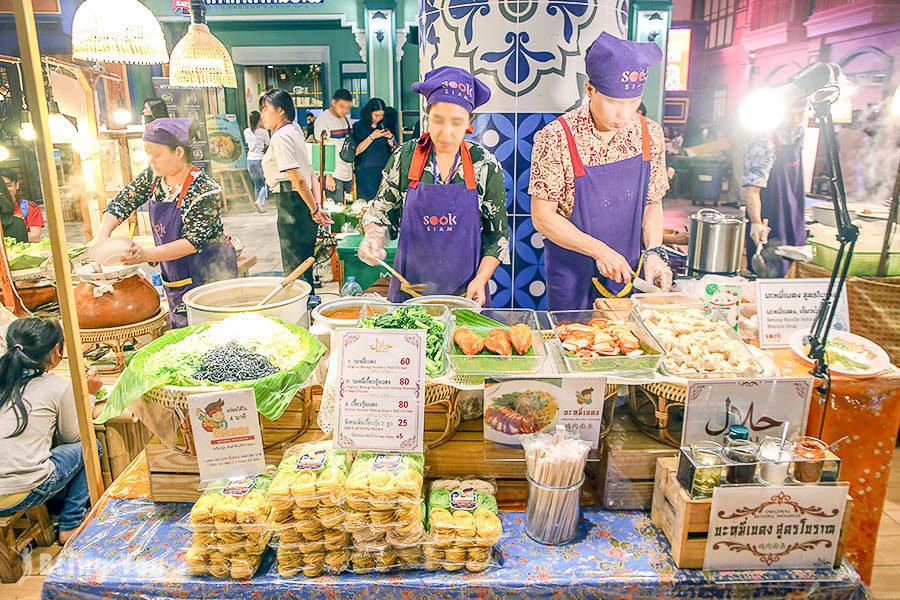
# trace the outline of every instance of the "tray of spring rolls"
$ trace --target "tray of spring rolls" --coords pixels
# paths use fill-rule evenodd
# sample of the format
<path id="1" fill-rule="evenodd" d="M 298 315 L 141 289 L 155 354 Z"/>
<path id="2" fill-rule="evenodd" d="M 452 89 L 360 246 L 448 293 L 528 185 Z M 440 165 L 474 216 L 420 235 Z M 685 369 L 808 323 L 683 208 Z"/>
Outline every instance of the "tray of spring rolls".
<path id="1" fill-rule="evenodd" d="M 452 370 L 457 374 L 469 376 L 490 376 L 516 374 L 531 374 L 540 371 L 547 358 L 547 349 L 539 328 L 536 311 L 521 309 L 485 309 L 475 311 L 468 309 L 453 309 L 451 321 L 453 328 L 449 337 L 447 354 Z"/>

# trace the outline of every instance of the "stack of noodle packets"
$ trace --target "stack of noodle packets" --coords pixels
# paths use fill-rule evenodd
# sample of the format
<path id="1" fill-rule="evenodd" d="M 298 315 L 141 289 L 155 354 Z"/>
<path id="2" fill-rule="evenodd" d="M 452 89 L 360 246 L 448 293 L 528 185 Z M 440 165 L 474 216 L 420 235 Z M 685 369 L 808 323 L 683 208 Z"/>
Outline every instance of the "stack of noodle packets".
<path id="1" fill-rule="evenodd" d="M 351 456 L 342 450 L 333 449 L 330 441 L 301 444 L 287 450 L 271 484 L 269 496 L 273 509 L 271 517 L 273 530 L 279 540 L 277 555 L 279 573 L 286 578 L 302 574 L 308 577 L 316 577 L 326 572 L 341 573 L 350 566 L 350 534 L 342 527 L 346 514 L 344 502 L 346 480 L 350 470 Z"/>
<path id="2" fill-rule="evenodd" d="M 494 564 L 492 548 L 498 543 L 502 535 L 502 526 L 499 518 L 494 483 L 477 479 L 461 480 L 436 480 L 432 482 L 428 499 L 428 541 L 423 549 L 426 569 L 454 571 L 465 569 L 474 572 L 480 572 Z"/>
<path id="3" fill-rule="evenodd" d="M 232 480 L 208 487 L 202 494 L 191 510 L 189 518 L 192 531 L 191 545 L 185 557 L 190 573 L 197 575 L 208 574 L 221 578 L 247 579 L 254 575 L 271 536 L 269 521 L 271 510 L 268 494 L 271 478 L 264 475 Z"/>
<path id="4" fill-rule="evenodd" d="M 351 567 L 355 572 L 384 571 L 417 567 L 422 565 L 422 545 L 425 540 L 425 509 L 423 496 L 424 468 L 424 456 L 417 453 L 384 453 L 362 452 L 357 455 L 347 479 L 345 500 L 347 511 L 344 527 L 351 535 L 354 549 L 351 558 Z"/>

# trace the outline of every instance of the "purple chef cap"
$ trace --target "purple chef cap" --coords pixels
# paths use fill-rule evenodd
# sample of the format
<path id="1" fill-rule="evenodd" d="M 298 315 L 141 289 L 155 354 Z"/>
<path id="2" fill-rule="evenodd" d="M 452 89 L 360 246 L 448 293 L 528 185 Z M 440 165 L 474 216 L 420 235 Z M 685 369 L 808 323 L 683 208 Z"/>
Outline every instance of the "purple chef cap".
<path id="1" fill-rule="evenodd" d="M 662 50 L 655 42 L 639 43 L 618 38 L 608 33 L 604 32 L 592 43 L 585 58 L 586 70 L 590 82 L 600 93 L 613 98 L 635 98 L 642 95 L 647 75 L 648 67 L 658 64 L 662 58 Z"/>
<path id="2" fill-rule="evenodd" d="M 456 67 L 443 66 L 428 72 L 425 76 L 423 81 L 412 84 L 412 90 L 426 97 L 427 103 L 446 102 L 457 104 L 465 108 L 470 112 L 487 102 L 491 95 L 490 89 L 469 72 Z"/>
<path id="3" fill-rule="evenodd" d="M 185 146 L 190 144 L 191 140 L 190 130 L 194 119 L 187 117 L 180 118 L 159 118 L 146 125 L 143 135 L 143 141 L 159 143 L 170 147 Z"/>

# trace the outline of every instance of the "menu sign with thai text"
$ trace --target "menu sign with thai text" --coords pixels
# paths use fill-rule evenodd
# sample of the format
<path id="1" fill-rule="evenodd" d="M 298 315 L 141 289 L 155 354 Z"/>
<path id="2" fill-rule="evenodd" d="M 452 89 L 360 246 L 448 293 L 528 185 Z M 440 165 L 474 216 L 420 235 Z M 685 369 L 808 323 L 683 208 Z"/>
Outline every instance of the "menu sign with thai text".
<path id="1" fill-rule="evenodd" d="M 785 422 L 789 422 L 788 439 L 795 439 L 805 434 L 807 415 L 813 384 L 812 378 L 795 378 L 724 380 L 704 380 L 690 381 L 688 385 L 682 440 L 683 448 L 699 441 L 708 440 L 724 443 L 730 426 L 735 424 L 747 426 L 750 430 L 750 439 L 757 442 L 768 436 L 780 436 Z"/>
<path id="2" fill-rule="evenodd" d="M 201 482 L 257 475 L 265 471 L 266 466 L 260 426 L 254 391 L 250 388 L 189 395 L 187 401 L 189 415 Z"/>
<path id="3" fill-rule="evenodd" d="M 762 348 L 789 347 L 791 334 L 798 330 L 809 331 L 819 311 L 829 283 L 829 279 L 762 279 L 757 281 L 759 332 L 759 343 Z M 849 311 L 847 302 L 846 287 L 838 300 L 838 308 L 832 327 L 837 330 L 850 331 Z"/>
<path id="4" fill-rule="evenodd" d="M 335 447 L 356 450 L 375 450 L 413 452 L 423 452 L 424 436 L 425 370 L 426 331 L 422 330 L 354 330 L 339 331 L 336 337 L 340 353 L 334 442 Z"/>
<path id="5" fill-rule="evenodd" d="M 845 483 L 827 486 L 820 485 L 800 486 L 751 486 L 717 487 L 713 494 L 708 540 L 704 561 L 704 570 L 828 569 L 833 567 L 841 532 L 849 486 Z"/>

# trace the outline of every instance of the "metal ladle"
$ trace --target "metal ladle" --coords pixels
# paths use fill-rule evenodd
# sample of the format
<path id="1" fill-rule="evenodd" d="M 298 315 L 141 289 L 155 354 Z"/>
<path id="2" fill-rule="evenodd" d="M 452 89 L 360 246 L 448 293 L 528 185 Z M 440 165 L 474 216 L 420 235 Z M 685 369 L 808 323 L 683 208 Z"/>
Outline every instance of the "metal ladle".
<path id="1" fill-rule="evenodd" d="M 752 267 L 757 276 L 762 277 L 766 275 L 766 263 L 762 255 L 762 251 L 765 245 L 765 244 L 760 243 L 756 245 L 756 250 L 751 260 Z M 763 225 L 767 227 L 768 225 L 768 219 L 763 219 Z"/>

